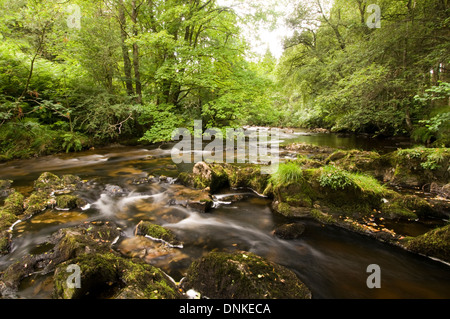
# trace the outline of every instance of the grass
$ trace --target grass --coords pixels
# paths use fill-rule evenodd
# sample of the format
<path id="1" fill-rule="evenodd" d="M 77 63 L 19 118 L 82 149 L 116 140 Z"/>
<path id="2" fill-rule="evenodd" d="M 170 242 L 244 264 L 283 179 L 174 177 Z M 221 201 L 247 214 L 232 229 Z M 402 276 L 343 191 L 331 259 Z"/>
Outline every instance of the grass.
<path id="1" fill-rule="evenodd" d="M 335 167 L 331 165 L 328 165 L 321 168 L 321 173 L 318 180 L 322 187 L 329 187 L 334 190 L 342 189 L 341 190 L 352 188 L 355 189 L 359 189 L 364 192 L 369 192 L 375 195 L 379 196 L 383 196 L 387 192 L 387 188 L 379 183 L 374 177 L 369 176 L 359 173 L 354 173 L 343 170 Z"/>
<path id="2" fill-rule="evenodd" d="M 270 181 L 273 186 L 278 186 L 301 182 L 303 178 L 303 172 L 300 166 L 293 162 L 281 163 L 276 173 L 271 176 Z"/>

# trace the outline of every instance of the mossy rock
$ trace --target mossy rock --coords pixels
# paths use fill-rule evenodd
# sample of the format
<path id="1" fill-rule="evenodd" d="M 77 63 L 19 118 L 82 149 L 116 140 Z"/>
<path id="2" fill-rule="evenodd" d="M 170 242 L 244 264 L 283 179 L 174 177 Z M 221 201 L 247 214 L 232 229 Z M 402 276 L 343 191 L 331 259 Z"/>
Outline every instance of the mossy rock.
<path id="1" fill-rule="evenodd" d="M 75 175 L 67 174 L 66 175 L 62 175 L 60 178 L 61 183 L 66 187 L 73 186 L 71 187 L 76 187 L 81 181 L 80 177 Z"/>
<path id="2" fill-rule="evenodd" d="M 172 245 L 177 245 L 181 243 L 176 239 L 175 234 L 171 230 L 159 225 L 157 225 L 147 221 L 140 221 L 136 227 L 136 235 L 149 236 L 156 239 L 160 239 Z"/>
<path id="3" fill-rule="evenodd" d="M 442 227 L 437 228 L 417 237 L 413 238 L 410 237 L 403 240 L 404 247 L 411 251 L 432 257 L 435 257 L 447 262 L 450 262 L 450 224 Z"/>
<path id="4" fill-rule="evenodd" d="M 248 164 L 246 165 L 235 165 L 225 164 L 224 169 L 227 173 L 229 184 L 231 188 L 248 188 L 253 190 L 260 194 L 264 193 L 268 185 L 270 175 L 261 173 L 261 166 Z"/>
<path id="5" fill-rule="evenodd" d="M 344 171 L 341 175 L 348 181 L 344 183 L 328 177 L 331 182 L 337 183 L 339 187 L 333 187 L 335 184 L 329 184 L 321 183 L 321 176 L 328 173 L 321 168 L 316 169 L 307 169 L 303 170 L 303 177 L 297 182 L 284 185 L 273 186 L 272 192 L 274 199 L 274 203 L 273 208 L 277 211 L 286 216 L 293 217 L 302 217 L 306 215 L 310 215 L 312 208 L 317 204 L 328 208 L 327 214 L 341 214 L 350 216 L 357 215 L 366 215 L 371 213 L 373 209 L 380 206 L 382 197 L 385 193 L 384 188 L 374 179 L 369 179 L 365 177 Z"/>
<path id="6" fill-rule="evenodd" d="M 208 164 L 204 162 L 199 162 L 194 165 L 193 170 L 193 184 L 194 188 L 202 189 L 209 188 L 211 193 L 215 193 L 222 188 L 228 186 L 228 177 L 222 166 L 218 164 Z"/>
<path id="7" fill-rule="evenodd" d="M 418 147 L 416 148 L 399 150 L 388 154 L 384 156 L 385 159 L 393 169 L 386 174 L 384 178 L 392 184 L 410 188 L 419 187 L 434 182 L 444 184 L 448 183 L 448 179 L 450 159 L 450 148 L 432 148 Z"/>
<path id="8" fill-rule="evenodd" d="M 13 182 L 14 181 L 8 180 L 0 180 L 0 197 L 4 197 L 9 195 L 11 192 L 12 191 L 11 186 Z"/>
<path id="9" fill-rule="evenodd" d="M 29 217 L 35 214 L 43 211 L 49 206 L 50 198 L 49 194 L 47 192 L 41 191 L 34 191 L 29 197 L 25 199 L 24 203 L 25 213 L 24 211 L 25 216 Z"/>
<path id="10" fill-rule="evenodd" d="M 179 205 L 185 207 L 189 207 L 199 212 L 204 213 L 209 211 L 213 206 L 214 202 L 210 194 L 206 190 L 202 190 L 186 187 L 182 185 L 174 185 L 167 192 L 170 198 L 169 203 L 171 205 Z"/>
<path id="11" fill-rule="evenodd" d="M 2 208 L 0 208 L 0 231 L 3 230 L 7 230 L 17 219 L 17 217 L 12 213 Z"/>
<path id="12" fill-rule="evenodd" d="M 56 175 L 52 173 L 48 172 L 44 172 L 39 176 L 37 180 L 35 180 L 34 185 L 35 190 L 44 191 L 48 191 L 50 192 L 58 189 L 61 188 L 62 182 L 60 178 Z"/>
<path id="13" fill-rule="evenodd" d="M 217 192 L 221 189 L 229 187 L 234 188 L 249 188 L 257 192 L 262 194 L 266 188 L 268 184 L 269 175 L 261 173 L 261 167 L 258 165 L 253 165 L 249 164 L 245 165 L 219 164 L 208 164 L 204 162 L 200 162 L 195 165 L 192 173 L 181 172 L 178 177 L 178 182 L 183 185 L 199 189 L 207 189 L 213 194 Z"/>
<path id="14" fill-rule="evenodd" d="M 116 262 L 118 257 L 111 254 L 95 255 L 86 254 L 63 263 L 57 266 L 54 275 L 54 297 L 58 299 L 78 299 L 83 297 L 100 298 L 107 298 L 113 293 L 119 281 L 119 276 Z M 80 287 L 69 287 L 68 280 L 71 273 L 68 269 L 69 265 L 77 265 L 80 270 L 80 274 L 81 278 Z"/>
<path id="15" fill-rule="evenodd" d="M 380 205 L 380 210 L 385 218 L 396 219 L 405 219 L 414 220 L 418 218 L 425 217 L 442 217 L 442 214 L 437 210 L 433 208 L 431 204 L 426 201 L 426 200 L 415 195 L 402 195 L 393 191 L 391 191 L 387 197 L 387 199 L 383 199 L 384 202 Z"/>
<path id="16" fill-rule="evenodd" d="M 23 204 L 24 206 L 24 196 L 21 194 L 17 192 L 12 192 L 5 200 L 4 204 L 3 209 L 17 216 L 23 213 L 24 209 Z"/>
<path id="17" fill-rule="evenodd" d="M 184 290 L 193 289 L 199 292 L 203 296 L 215 299 L 311 299 L 311 292 L 298 278 L 293 272 L 282 266 L 269 261 L 252 253 L 242 251 L 233 253 L 217 252 L 212 252 L 193 263 L 188 270 L 186 278 L 183 282 Z"/>
<path id="18" fill-rule="evenodd" d="M 4 255 L 8 253 L 9 253 L 11 240 L 10 236 L 11 237 L 9 232 L 5 230 L 1 231 L 0 229 L 0 255 Z"/>
<path id="19" fill-rule="evenodd" d="M 334 163 L 338 167 L 351 172 L 362 172 L 367 174 L 376 175 L 380 175 L 383 165 L 382 157 L 377 152 L 369 151 L 364 151 L 354 150 L 346 151 L 338 150 L 329 156 L 325 161 L 326 164 Z"/>
<path id="20" fill-rule="evenodd" d="M 63 175 L 60 177 L 52 173 L 48 172 L 43 172 L 34 183 L 34 187 L 36 191 L 46 192 L 49 193 L 60 190 L 74 190 L 80 185 L 81 179 L 77 176 L 69 174 Z"/>
<path id="21" fill-rule="evenodd" d="M 302 236 L 305 230 L 305 225 L 301 223 L 288 223 L 290 224 L 285 224 L 278 227 L 274 230 L 274 235 L 279 238 L 287 240 L 298 239 Z"/>
<path id="22" fill-rule="evenodd" d="M 61 264 L 56 269 L 54 275 L 54 297 L 60 299 L 103 298 L 138 299 L 173 299 L 180 298 L 181 295 L 174 283 L 160 270 L 148 264 L 135 262 L 115 255 L 111 253 L 106 253 L 102 254 L 86 254 Z M 80 287 L 69 287 L 68 282 L 68 278 L 71 273 L 66 271 L 69 265 L 77 265 L 80 269 Z"/>
<path id="23" fill-rule="evenodd" d="M 93 255 L 113 252 L 111 245 L 120 234 L 120 231 L 115 224 L 108 222 L 92 222 L 77 226 L 61 229 L 52 235 L 46 244 L 50 249 L 40 254 L 28 254 L 9 266 L 3 273 L 0 279 L 6 286 L 6 288 L 13 291 L 18 289 L 22 280 L 26 277 L 35 272 L 50 273 L 54 271 L 56 266 L 71 259 L 89 254 Z"/>
<path id="24" fill-rule="evenodd" d="M 84 206 L 86 203 L 84 200 L 75 195 L 60 195 L 56 197 L 56 204 L 57 208 L 64 209 L 73 209 L 75 208 Z"/>
<path id="25" fill-rule="evenodd" d="M 61 229 L 54 234 L 50 240 L 55 246 L 53 250 L 55 255 L 55 258 L 61 262 L 87 253 L 102 253 L 110 251 L 112 242 L 122 233 L 115 224 L 108 222 L 99 222 L 97 223 L 87 223 L 79 226 L 66 228 Z"/>

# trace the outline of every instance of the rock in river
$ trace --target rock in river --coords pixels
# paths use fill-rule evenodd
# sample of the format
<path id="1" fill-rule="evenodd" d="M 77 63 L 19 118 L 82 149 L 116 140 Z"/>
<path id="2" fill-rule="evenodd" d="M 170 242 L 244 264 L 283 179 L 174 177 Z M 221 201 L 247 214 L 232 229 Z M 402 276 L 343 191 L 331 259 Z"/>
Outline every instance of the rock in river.
<path id="1" fill-rule="evenodd" d="M 212 252 L 192 264 L 183 283 L 183 287 L 186 291 L 192 288 L 208 298 L 221 299 L 311 299 L 311 292 L 299 279 L 293 272 L 282 266 L 269 261 L 252 253 L 241 251 L 233 253 L 219 252 Z"/>

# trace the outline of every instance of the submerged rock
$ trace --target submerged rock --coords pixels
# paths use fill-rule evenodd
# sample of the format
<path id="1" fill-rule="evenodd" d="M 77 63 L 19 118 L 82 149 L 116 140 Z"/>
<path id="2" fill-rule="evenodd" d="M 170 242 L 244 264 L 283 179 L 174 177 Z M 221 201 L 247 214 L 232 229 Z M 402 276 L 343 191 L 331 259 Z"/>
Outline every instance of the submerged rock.
<path id="1" fill-rule="evenodd" d="M 192 264 L 183 283 L 183 287 L 186 291 L 193 289 L 198 292 L 203 296 L 215 299 L 311 299 L 311 292 L 298 278 L 293 272 L 284 267 L 269 261 L 252 253 L 242 251 L 233 253 L 217 252 L 210 253 Z"/>
<path id="2" fill-rule="evenodd" d="M 305 230 L 305 225 L 301 223 L 291 223 L 289 224 L 285 224 L 278 227 L 274 230 L 274 235 L 282 239 L 290 240 L 293 239 L 300 239 L 303 234 Z"/>
<path id="3" fill-rule="evenodd" d="M 123 239 L 117 245 L 117 250 L 123 255 L 127 257 L 140 259 L 144 260 L 148 263 L 153 264 L 160 264 L 160 260 L 167 260 L 171 257 L 177 255 L 177 250 L 163 242 L 158 242 L 151 239 L 147 237 L 141 236 L 136 236 Z"/>
<path id="4" fill-rule="evenodd" d="M 170 198 L 169 203 L 171 205 L 178 205 L 191 208 L 196 211 L 204 213 L 209 211 L 213 206 L 214 202 L 211 196 L 208 192 L 201 190 L 185 187 L 181 185 L 173 185 L 166 191 Z"/>

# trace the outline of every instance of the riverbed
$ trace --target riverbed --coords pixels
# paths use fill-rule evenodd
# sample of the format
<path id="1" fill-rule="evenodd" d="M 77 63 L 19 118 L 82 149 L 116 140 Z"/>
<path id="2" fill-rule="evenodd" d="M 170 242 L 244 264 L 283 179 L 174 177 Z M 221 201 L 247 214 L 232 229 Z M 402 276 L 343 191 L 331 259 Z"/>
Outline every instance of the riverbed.
<path id="1" fill-rule="evenodd" d="M 30 194 L 33 188 L 33 182 L 43 172 L 51 172 L 58 175 L 71 174 L 79 176 L 85 183 L 79 194 L 88 204 L 81 209 L 42 212 L 28 220 L 14 224 L 12 250 L 8 255 L 0 257 L 0 271 L 26 254 L 44 252 L 49 248 L 44 244 L 51 235 L 59 229 L 76 225 L 87 221 L 106 220 L 116 222 L 126 236 L 132 236 L 137 223 L 142 220 L 148 220 L 173 230 L 183 245 L 176 248 L 177 254 L 169 259 L 161 259 L 153 262 L 177 282 L 181 280 L 190 263 L 211 250 L 233 251 L 238 250 L 249 251 L 292 269 L 310 289 L 314 298 L 450 298 L 450 266 L 445 263 L 411 253 L 395 246 L 380 242 L 375 239 L 332 226 L 326 226 L 311 219 L 289 219 L 272 212 L 271 201 L 249 190 L 224 190 L 214 196 L 215 206 L 209 213 L 201 213 L 186 207 L 168 204 L 175 188 L 175 180 L 180 170 L 189 170 L 190 166 L 174 165 L 170 156 L 172 143 L 145 147 L 114 146 L 77 153 L 56 155 L 33 159 L 16 161 L 0 164 L 0 179 L 14 180 L 13 187 L 24 195 Z M 364 137 L 344 136 L 333 134 L 315 134 L 300 130 L 289 131 L 280 134 L 281 143 L 302 142 L 337 148 L 356 148 L 386 152 L 410 145 L 407 140 L 375 140 Z M 52 293 L 51 274 L 43 276 L 37 273 L 24 280 L 18 292 L 19 298 L 50 298 Z M 305 231 L 300 239 L 284 240 L 272 235 L 277 226 L 290 222 L 300 222 L 306 225 Z M 366 281 L 369 275 L 366 268 L 372 264 L 379 265 L 381 270 L 381 288 L 368 288 Z M 155 176 L 152 182 L 140 183 L 141 179 Z"/>

